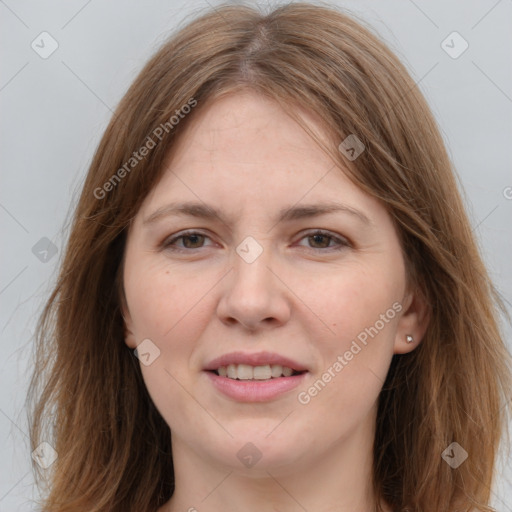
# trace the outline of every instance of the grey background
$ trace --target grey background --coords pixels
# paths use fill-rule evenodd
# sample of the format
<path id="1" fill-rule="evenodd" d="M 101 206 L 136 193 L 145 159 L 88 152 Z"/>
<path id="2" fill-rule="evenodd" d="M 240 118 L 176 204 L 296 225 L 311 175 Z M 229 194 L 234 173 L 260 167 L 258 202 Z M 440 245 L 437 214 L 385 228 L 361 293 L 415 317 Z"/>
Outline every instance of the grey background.
<path id="1" fill-rule="evenodd" d="M 0 191 L 0 227 L 2 235 L 0 286 L 1 315 L 0 400 L 0 512 L 36 510 L 31 498 L 36 494 L 31 473 L 25 407 L 25 392 L 31 370 L 32 335 L 38 314 L 55 278 L 69 218 L 91 157 L 115 106 L 147 58 L 175 27 L 184 25 L 199 10 L 219 2 L 95 0 L 46 1 L 0 0 L 0 47 L 2 67 L 0 82 L 2 185 Z M 491 275 L 508 304 L 512 303 L 511 237 L 512 188 L 511 158 L 512 128 L 512 0 L 449 1 L 403 0 L 367 0 L 351 1 L 337 0 L 336 5 L 347 8 L 369 22 L 404 61 L 433 109 L 464 187 L 469 213 Z M 505 455 L 500 465 L 498 482 L 493 491 L 495 508 L 512 512 L 512 471 Z M 440 43 L 455 30 L 469 43 L 469 48 L 455 60 L 444 51 Z M 41 58 L 30 45 L 45 30 L 58 42 L 58 49 L 46 59 Z M 32 249 L 45 236 L 54 243 L 58 254 L 34 253 Z M 506 325 L 507 340 L 511 339 L 511 327 Z"/>

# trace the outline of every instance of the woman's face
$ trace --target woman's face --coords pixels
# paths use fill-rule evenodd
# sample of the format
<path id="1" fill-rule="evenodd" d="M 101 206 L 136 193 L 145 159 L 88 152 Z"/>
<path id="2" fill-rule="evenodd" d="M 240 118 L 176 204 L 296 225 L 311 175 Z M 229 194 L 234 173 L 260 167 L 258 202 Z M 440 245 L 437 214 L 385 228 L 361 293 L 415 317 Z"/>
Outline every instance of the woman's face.
<path id="1" fill-rule="evenodd" d="M 185 450 L 202 460 L 243 471 L 271 470 L 284 473 L 309 466 L 342 446 L 361 446 L 371 451 L 377 399 L 394 353 L 411 351 L 417 343 L 406 343 L 406 335 L 419 336 L 417 299 L 407 290 L 403 257 L 395 229 L 384 207 L 353 184 L 301 128 L 276 104 L 246 91 L 212 102 L 189 126 L 169 159 L 164 177 L 145 200 L 130 229 L 125 256 L 124 281 L 127 303 L 125 314 L 127 329 L 126 343 L 137 350 L 145 383 L 156 406 L 172 431 L 173 450 Z M 303 111 L 304 122 L 322 136 L 317 118 Z"/>

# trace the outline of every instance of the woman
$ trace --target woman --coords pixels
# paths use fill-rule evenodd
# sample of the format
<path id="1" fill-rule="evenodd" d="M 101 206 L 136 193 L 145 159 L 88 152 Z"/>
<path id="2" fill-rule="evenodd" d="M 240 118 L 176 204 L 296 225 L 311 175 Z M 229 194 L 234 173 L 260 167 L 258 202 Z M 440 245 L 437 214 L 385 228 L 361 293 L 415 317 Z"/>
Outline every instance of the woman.
<path id="1" fill-rule="evenodd" d="M 31 433 L 34 450 L 46 441 L 55 450 L 43 511 L 215 511 L 219 510 L 424 511 L 487 510 L 510 383 L 507 352 L 497 325 L 499 299 L 482 263 L 456 185 L 451 164 L 429 108 L 402 64 L 366 27 L 336 10 L 296 2 L 264 15 L 248 7 L 222 6 L 190 23 L 164 45 L 146 65 L 121 102 L 97 150 L 82 190 L 58 283 L 40 321 L 36 368 L 30 392 L 34 401 Z"/>

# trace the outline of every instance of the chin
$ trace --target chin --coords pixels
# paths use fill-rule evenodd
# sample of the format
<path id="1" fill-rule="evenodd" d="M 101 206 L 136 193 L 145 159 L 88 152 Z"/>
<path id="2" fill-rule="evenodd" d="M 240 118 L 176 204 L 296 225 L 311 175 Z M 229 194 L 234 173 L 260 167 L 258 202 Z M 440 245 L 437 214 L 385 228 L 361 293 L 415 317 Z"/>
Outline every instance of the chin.
<path id="1" fill-rule="evenodd" d="M 291 474 L 297 471 L 297 464 L 304 456 L 299 452 L 299 448 L 307 448 L 309 453 L 309 443 L 305 442 L 303 437 L 296 437 L 287 432 L 285 437 L 268 435 L 271 430 L 263 429 L 258 431 L 255 425 L 250 432 L 240 433 L 230 432 L 235 436 L 228 441 L 224 439 L 222 443 L 218 444 L 215 450 L 211 450 L 212 445 L 203 447 L 217 463 L 225 466 L 230 470 L 252 477 L 268 477 L 268 471 L 273 475 L 282 475 Z"/>

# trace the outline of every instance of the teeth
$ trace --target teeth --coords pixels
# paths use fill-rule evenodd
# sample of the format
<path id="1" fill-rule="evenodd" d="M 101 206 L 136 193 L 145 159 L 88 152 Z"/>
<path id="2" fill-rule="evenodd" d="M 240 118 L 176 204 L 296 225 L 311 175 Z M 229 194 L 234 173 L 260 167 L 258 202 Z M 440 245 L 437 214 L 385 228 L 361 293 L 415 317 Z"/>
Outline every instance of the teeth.
<path id="1" fill-rule="evenodd" d="M 283 367 L 280 365 L 272 365 L 271 368 L 271 376 L 275 378 L 281 376 L 283 372 Z"/>
<path id="2" fill-rule="evenodd" d="M 291 376 L 293 372 L 293 370 L 291 368 L 287 367 L 283 367 L 283 375 L 286 377 Z"/>
<path id="3" fill-rule="evenodd" d="M 219 367 L 217 371 L 220 376 L 241 380 L 266 380 L 283 376 L 288 377 L 293 374 L 293 369 L 279 365 L 271 365 L 253 366 L 245 364 L 234 365 L 236 364 L 229 364 L 231 365 Z"/>
<path id="4" fill-rule="evenodd" d="M 239 364 L 236 368 L 237 374 L 237 378 L 241 380 L 249 380 L 254 378 L 253 373 L 253 369 L 251 366 L 243 364 Z"/>
<path id="5" fill-rule="evenodd" d="M 253 368 L 253 378 L 256 380 L 263 380 L 270 379 L 272 376 L 271 368 L 269 364 L 264 366 L 257 366 Z"/>
<path id="6" fill-rule="evenodd" d="M 233 364 L 231 364 L 227 366 L 227 376 L 232 379 L 236 379 L 237 377 L 237 366 Z"/>

